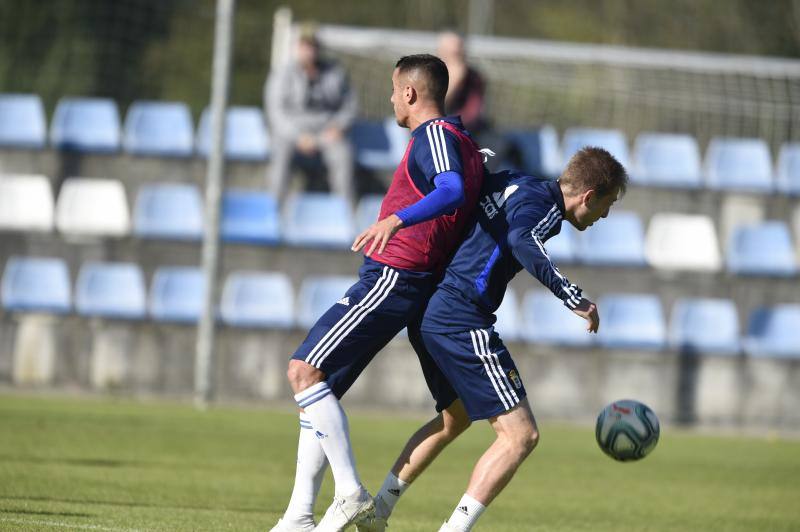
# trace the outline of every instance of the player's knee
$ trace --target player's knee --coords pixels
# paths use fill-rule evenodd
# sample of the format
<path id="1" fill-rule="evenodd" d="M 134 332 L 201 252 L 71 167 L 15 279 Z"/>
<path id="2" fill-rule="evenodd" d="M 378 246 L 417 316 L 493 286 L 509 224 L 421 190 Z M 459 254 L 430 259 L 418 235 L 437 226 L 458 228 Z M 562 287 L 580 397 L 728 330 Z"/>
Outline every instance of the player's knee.
<path id="1" fill-rule="evenodd" d="M 448 441 L 452 441 L 467 429 L 471 424 L 471 420 L 467 417 L 457 416 L 459 417 L 447 417 L 445 420 L 443 432 Z"/>
<path id="2" fill-rule="evenodd" d="M 321 372 L 316 368 L 302 361 L 296 360 L 290 360 L 287 372 L 287 378 L 293 390 L 297 393 L 321 381 Z"/>
<path id="3" fill-rule="evenodd" d="M 539 439 L 539 433 L 534 425 L 526 425 L 528 426 L 518 428 L 513 434 L 511 438 L 511 442 L 514 452 L 520 461 L 524 460 L 535 448 L 537 446 Z"/>

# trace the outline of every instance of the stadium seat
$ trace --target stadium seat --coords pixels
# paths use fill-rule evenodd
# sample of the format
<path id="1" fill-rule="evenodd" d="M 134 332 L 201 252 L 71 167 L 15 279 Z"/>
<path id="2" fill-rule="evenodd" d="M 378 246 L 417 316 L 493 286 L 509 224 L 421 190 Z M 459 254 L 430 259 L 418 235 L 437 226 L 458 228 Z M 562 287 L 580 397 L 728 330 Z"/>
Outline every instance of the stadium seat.
<path id="1" fill-rule="evenodd" d="M 665 346 L 666 338 L 666 330 L 665 321 L 660 300 L 656 295 L 646 294 L 613 294 L 600 297 L 598 303 L 601 326 L 598 333 L 598 340 L 601 346 L 608 348 L 637 349 L 660 349 Z"/>
<path id="2" fill-rule="evenodd" d="M 266 193 L 241 189 L 228 189 L 223 194 L 222 201 L 220 229 L 221 237 L 224 241 L 264 245 L 274 245 L 280 241 L 280 217 L 278 204 L 272 196 Z"/>
<path id="3" fill-rule="evenodd" d="M 676 349 L 689 349 L 693 351 L 705 353 L 736 354 L 740 349 L 740 339 L 739 320 L 735 302 L 725 299 L 711 299 L 687 298 L 676 301 L 672 311 L 670 323 L 670 345 Z"/>
<path id="4" fill-rule="evenodd" d="M 707 184 L 711 189 L 761 192 L 771 192 L 774 188 L 772 163 L 769 148 L 764 140 L 755 138 L 726 138 L 718 137 L 711 140 L 706 152 L 705 163 L 705 169 Z"/>
<path id="5" fill-rule="evenodd" d="M 0 94 L 0 146 L 5 146 L 25 148 L 44 148 L 46 144 L 46 122 L 44 108 L 39 96 L 31 94 Z"/>
<path id="6" fill-rule="evenodd" d="M 731 236 L 727 254 L 727 269 L 733 273 L 743 275 L 758 275 L 791 276 L 797 274 L 798 268 L 789 228 L 783 221 L 767 221 L 759 224 L 740 226 L 735 228 Z"/>
<path id="7" fill-rule="evenodd" d="M 354 146 L 356 162 L 362 167 L 371 170 L 394 170 L 403 157 L 409 137 L 408 130 L 398 126 L 393 116 L 382 121 L 357 121 L 350 130 L 350 136 Z"/>
<path id="8" fill-rule="evenodd" d="M 367 228 L 378 220 L 380 209 L 383 199 L 383 195 L 371 194 L 361 198 L 357 206 L 356 213 L 356 229 L 360 232 Z"/>
<path id="9" fill-rule="evenodd" d="M 767 308 L 758 308 L 751 314 L 748 326 L 748 334 L 745 340 L 745 350 L 748 355 L 759 357 L 800 358 L 800 304 L 785 304 Z"/>
<path id="10" fill-rule="evenodd" d="M 576 346 L 590 346 L 594 340 L 594 335 L 587 332 L 585 320 L 576 315 L 564 305 L 562 301 L 548 291 L 540 290 L 533 290 L 527 292 L 523 300 L 522 311 L 521 335 L 527 342 Z"/>
<path id="11" fill-rule="evenodd" d="M 518 153 L 520 157 L 521 166 L 520 170 L 531 175 L 540 177 L 555 178 L 559 176 L 561 169 L 561 159 L 559 151 L 557 131 L 549 124 L 537 129 L 509 131 L 506 136 L 510 149 Z"/>
<path id="12" fill-rule="evenodd" d="M 497 320 L 493 326 L 503 340 L 512 341 L 516 341 L 520 339 L 520 310 L 518 298 L 515 291 L 509 287 L 506 291 L 504 298 L 500 306 L 495 313 Z"/>
<path id="13" fill-rule="evenodd" d="M 718 241 L 712 220 L 708 216 L 667 213 L 657 213 L 652 218 L 648 227 L 645 245 L 645 252 L 648 262 L 657 269 L 673 270 L 718 271 L 721 265 Z"/>
<path id="14" fill-rule="evenodd" d="M 178 183 L 143 184 L 137 194 L 134 210 L 134 233 L 139 237 L 157 239 L 197 240 L 202 237 L 203 225 L 203 205 L 197 186 L 192 184 Z"/>
<path id="15" fill-rule="evenodd" d="M 355 233 L 353 216 L 346 200 L 338 196 L 324 193 L 311 193 L 295 194 L 287 200 L 283 224 L 285 241 L 289 244 L 299 246 L 347 248 L 351 245 Z"/>
<path id="16" fill-rule="evenodd" d="M 292 285 L 287 275 L 283 273 L 243 271 L 237 271 L 228 275 L 222 292 L 221 311 L 222 320 L 228 325 L 246 327 L 291 328 L 294 323 L 294 299 Z"/>
<path id="17" fill-rule="evenodd" d="M 65 234 L 76 235 L 121 237 L 130 233 L 130 217 L 124 188 L 120 181 L 105 179 L 68 178 L 63 184 L 56 205 L 56 225 L 59 231 Z"/>
<path id="18" fill-rule="evenodd" d="M 545 242 L 545 247 L 552 260 L 558 264 L 574 263 L 577 259 L 578 237 L 578 231 L 567 221 L 562 221 L 560 233 L 552 237 Z"/>
<path id="19" fill-rule="evenodd" d="M 583 128 L 568 128 L 565 132 L 562 145 L 563 161 L 563 166 L 566 166 L 570 158 L 580 149 L 587 146 L 591 146 L 603 148 L 616 158 L 628 171 L 630 168 L 630 159 L 629 152 L 625 135 L 620 130 Z"/>
<path id="20" fill-rule="evenodd" d="M 125 136 L 123 144 L 126 152 L 137 155 L 186 157 L 193 155 L 193 127 L 191 114 L 187 105 L 181 102 L 137 101 L 132 103 L 127 112 L 124 127 Z"/>
<path id="21" fill-rule="evenodd" d="M 84 316 L 130 319 L 140 319 L 146 316 L 146 300 L 144 282 L 142 272 L 137 263 L 112 263 L 88 262 L 81 266 L 76 284 L 75 303 L 77 313 Z"/>
<path id="22" fill-rule="evenodd" d="M 150 302 L 150 314 L 156 321 L 187 323 L 194 323 L 198 321 L 202 313 L 206 285 L 201 269 L 194 267 L 161 267 L 155 271 L 152 281 L 149 298 Z"/>
<path id="23" fill-rule="evenodd" d="M 62 98 L 58 103 L 53 117 L 50 132 L 52 146 L 57 148 L 89 152 L 113 152 L 118 150 L 120 146 L 120 123 L 117 105 L 113 100 L 105 98 Z"/>
<path id="24" fill-rule="evenodd" d="M 614 211 L 604 220 L 600 220 L 580 234 L 578 250 L 578 259 L 586 264 L 595 265 L 626 266 L 644 266 L 646 262 L 644 252 L 644 231 L 642 221 L 636 213 L 625 211 Z"/>
<path id="25" fill-rule="evenodd" d="M 358 281 L 358 277 L 348 276 L 312 276 L 303 280 L 297 299 L 297 324 L 304 329 L 308 329 L 333 305 L 342 299 L 349 288 Z"/>
<path id="26" fill-rule="evenodd" d="M 690 135 L 653 133 L 641 133 L 636 138 L 634 149 L 635 164 L 631 173 L 633 179 L 637 182 L 657 186 L 687 188 L 698 188 L 702 186 L 702 178 L 700 153 L 696 139 Z"/>
<path id="27" fill-rule="evenodd" d="M 71 295 L 69 274 L 66 262 L 60 258 L 26 257 L 11 256 L 7 261 L 2 280 L 2 300 L 3 308 L 8 311 L 63 313 L 68 313 L 71 308 Z"/>
<path id="28" fill-rule="evenodd" d="M 800 195 L 800 143 L 787 143 L 781 146 L 778 160 L 777 175 L 777 186 L 780 191 L 787 194 L 796 195 Z"/>
<path id="29" fill-rule="evenodd" d="M 257 107 L 234 106 L 227 109 L 225 124 L 225 152 L 227 158 L 246 161 L 265 161 L 269 155 L 270 141 L 262 110 Z M 210 133 L 211 123 L 210 110 L 206 107 L 201 116 L 197 131 L 196 144 L 198 153 L 204 157 L 208 156 L 210 149 Z"/>
<path id="30" fill-rule="evenodd" d="M 27 231 L 40 231 L 47 232 L 53 230 L 54 216 L 54 203 L 50 181 L 43 175 L 0 175 L 0 230 Z"/>

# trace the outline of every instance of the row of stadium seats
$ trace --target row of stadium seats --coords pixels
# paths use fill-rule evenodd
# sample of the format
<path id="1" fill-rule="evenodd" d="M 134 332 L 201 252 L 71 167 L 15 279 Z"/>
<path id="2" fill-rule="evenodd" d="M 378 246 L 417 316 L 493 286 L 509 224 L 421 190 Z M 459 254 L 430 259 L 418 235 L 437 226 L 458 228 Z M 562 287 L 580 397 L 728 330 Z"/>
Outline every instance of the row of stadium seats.
<path id="1" fill-rule="evenodd" d="M 596 344 L 607 348 L 659 350 L 669 347 L 710 353 L 735 354 L 743 351 L 755 356 L 800 357 L 800 305 L 784 305 L 758 309 L 750 316 L 747 335 L 740 339 L 738 310 L 732 301 L 719 299 L 683 299 L 675 302 L 668 331 L 659 297 L 648 294 L 607 294 L 598 299 L 603 327 L 596 338 L 585 331 L 585 322 L 564 308 L 559 300 L 543 290 L 529 290 L 520 306 L 514 291 L 510 289 L 498 313 L 497 329 L 506 339 L 586 347 Z M 135 263 L 86 262 L 80 269 L 75 288 L 74 309 L 80 316 L 116 319 L 151 319 L 161 322 L 195 323 L 201 314 L 205 285 L 201 270 L 193 267 L 163 267 L 156 270 L 147 296 L 142 270 Z M 310 327 L 333 302 L 339 300 L 356 279 L 349 276 L 310 277 L 304 280 L 295 301 L 292 285 L 286 273 L 239 271 L 229 274 L 224 283 L 219 310 L 220 321 L 230 326 L 268 328 Z M 74 307 L 67 264 L 59 258 L 12 257 L 6 265 L 2 280 L 2 305 L 6 311 L 16 312 L 70 313 Z"/>
<path id="2" fill-rule="evenodd" d="M 118 108 L 114 100 L 103 98 L 62 98 L 57 105 L 50 128 L 50 144 L 57 148 L 88 152 L 115 152 L 121 149 L 133 155 L 187 157 L 197 154 L 207 158 L 210 144 L 210 114 L 207 107 L 202 113 L 196 133 L 188 106 L 181 102 L 136 101 L 130 105 L 121 128 Z M 26 94 L 0 94 L 0 146 L 31 148 L 44 148 L 47 143 L 47 130 L 43 104 L 38 96 Z M 370 169 L 394 168 L 402 157 L 409 132 L 400 129 L 392 119 L 384 121 L 359 121 L 350 132 L 356 148 L 356 159 L 361 166 Z M 268 159 L 270 152 L 270 138 L 262 110 L 258 107 L 234 106 L 227 109 L 225 127 L 226 156 L 231 159 L 247 161 L 263 161 Z"/>
<path id="3" fill-rule="evenodd" d="M 142 185 L 137 193 L 131 218 L 123 185 L 116 180 L 72 178 L 63 183 L 57 203 L 53 199 L 49 180 L 43 176 L 0 176 L 0 231 L 51 231 L 54 226 L 63 234 L 121 237 L 131 233 L 141 238 L 198 241 L 202 235 L 203 203 L 198 186 L 185 183 L 159 183 Z M 658 213 L 651 219 L 646 236 L 643 220 L 633 212 L 615 211 L 605 220 L 580 234 L 565 222 L 561 234 L 549 241 L 546 248 L 558 263 L 582 263 L 592 265 L 643 267 L 649 265 L 661 269 L 719 271 L 723 266 L 718 239 L 711 219 L 705 216 Z M 348 248 L 356 230 L 363 229 L 377 219 L 381 196 L 365 196 L 360 202 L 354 217 L 345 201 L 335 196 L 321 193 L 298 194 L 290 198 L 282 211 L 272 196 L 261 192 L 232 189 L 224 193 L 222 202 L 221 235 L 225 241 L 267 245 L 283 242 L 293 245 L 315 247 Z M 725 268 L 733 274 L 791 276 L 798 274 L 798 263 L 789 227 L 783 221 L 767 221 L 736 227 L 726 245 Z"/>
<path id="4" fill-rule="evenodd" d="M 641 133 L 636 137 L 631 155 L 626 136 L 620 130 L 581 128 L 568 128 L 560 144 L 555 128 L 547 126 L 537 129 L 507 132 L 507 141 L 519 152 L 522 169 L 533 174 L 556 177 L 570 156 L 582 147 L 589 145 L 605 147 L 630 171 L 632 183 L 656 186 L 762 192 L 780 192 L 800 196 L 800 143 L 787 143 L 781 147 L 775 169 L 767 142 L 757 138 L 713 138 L 709 144 L 703 162 L 697 140 L 686 134 Z M 176 156 L 207 155 L 209 143 L 209 114 L 207 109 L 202 113 L 196 135 L 188 106 L 180 102 L 137 101 L 129 106 L 122 129 L 116 102 L 101 98 L 62 98 L 57 105 L 50 128 L 50 141 L 53 147 L 98 152 L 113 152 L 123 148 L 126 152 L 137 155 Z M 41 101 L 37 95 L 0 94 L 0 145 L 41 148 L 46 145 L 46 119 Z M 360 121 L 351 132 L 359 164 L 370 169 L 391 169 L 402 157 L 408 134 L 390 119 L 383 121 Z M 226 117 L 226 151 L 229 158 L 262 161 L 269 156 L 269 137 L 261 109 L 254 107 L 230 107 Z"/>

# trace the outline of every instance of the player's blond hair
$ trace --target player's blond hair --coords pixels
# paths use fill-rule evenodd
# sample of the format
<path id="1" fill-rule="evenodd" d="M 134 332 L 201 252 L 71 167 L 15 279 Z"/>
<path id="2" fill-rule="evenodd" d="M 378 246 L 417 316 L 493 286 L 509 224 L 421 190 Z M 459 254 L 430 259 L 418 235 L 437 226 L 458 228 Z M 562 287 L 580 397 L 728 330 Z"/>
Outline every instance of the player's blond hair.
<path id="1" fill-rule="evenodd" d="M 602 197 L 617 190 L 620 195 L 625 193 L 628 181 L 628 176 L 624 167 L 607 150 L 597 147 L 584 147 L 572 156 L 568 163 L 559 180 L 570 194 L 579 194 L 593 189 L 598 197 Z"/>

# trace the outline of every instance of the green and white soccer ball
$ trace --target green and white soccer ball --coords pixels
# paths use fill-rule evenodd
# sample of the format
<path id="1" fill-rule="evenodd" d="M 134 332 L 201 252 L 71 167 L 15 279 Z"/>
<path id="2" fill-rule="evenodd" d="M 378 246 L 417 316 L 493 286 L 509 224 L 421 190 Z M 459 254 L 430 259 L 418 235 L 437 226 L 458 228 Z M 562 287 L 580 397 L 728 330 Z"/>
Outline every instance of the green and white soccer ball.
<path id="1" fill-rule="evenodd" d="M 596 425 L 596 437 L 599 447 L 610 457 L 619 461 L 634 461 L 645 457 L 654 449 L 658 441 L 660 432 L 659 420 L 653 411 L 643 403 L 633 400 L 620 400 L 607 405 L 599 414 Z"/>

